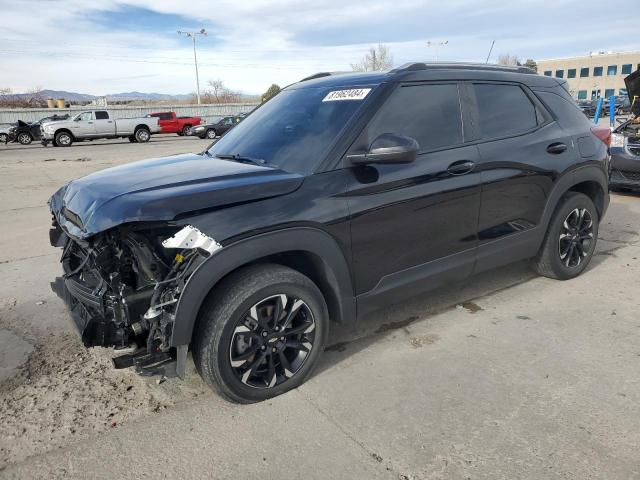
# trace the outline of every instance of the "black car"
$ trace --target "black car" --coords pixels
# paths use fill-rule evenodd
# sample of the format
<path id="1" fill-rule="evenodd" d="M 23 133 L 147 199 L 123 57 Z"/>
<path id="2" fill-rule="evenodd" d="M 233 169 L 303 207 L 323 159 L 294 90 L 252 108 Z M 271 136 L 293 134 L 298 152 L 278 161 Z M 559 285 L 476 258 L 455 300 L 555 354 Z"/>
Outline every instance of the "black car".
<path id="1" fill-rule="evenodd" d="M 612 189 L 640 190 L 640 102 L 635 101 L 632 106 L 633 117 L 615 128 L 612 135 L 610 148 L 611 160 L 610 185 Z M 639 98 L 640 92 L 640 69 L 625 78 L 630 104 L 632 99 Z"/>
<path id="2" fill-rule="evenodd" d="M 5 138 L 0 139 L 0 141 L 9 142 L 17 142 L 23 145 L 27 145 L 41 138 L 41 134 L 40 125 L 45 122 L 64 120 L 68 119 L 70 115 L 66 114 L 67 115 L 54 115 L 49 117 L 45 117 L 33 123 L 29 123 L 19 120 L 9 128 Z"/>
<path id="3" fill-rule="evenodd" d="M 192 127 L 190 131 L 192 136 L 196 136 L 202 139 L 208 138 L 209 139 L 214 139 L 223 135 L 234 126 L 243 120 L 244 116 L 236 115 L 232 116 L 228 116 L 224 117 L 217 122 L 212 124 L 208 124 Z"/>
<path id="4" fill-rule="evenodd" d="M 290 86 L 264 104 L 204 152 L 143 161 L 96 172 L 63 186 L 48 201 L 53 215 L 50 243 L 63 248 L 63 274 L 51 286 L 65 301 L 86 346 L 134 346 L 134 351 L 113 359 L 117 368 L 133 366 L 144 375 L 184 376 L 189 348 L 204 380 L 232 402 L 255 402 L 286 392 L 308 379 L 324 348 L 331 322 L 347 323 L 366 318 L 373 311 L 449 282 L 464 280 L 473 274 L 521 259 L 531 259 L 539 274 L 564 281 L 583 273 L 594 253 L 600 221 L 608 208 L 608 129 L 593 127 L 573 101 L 563 80 L 536 75 L 527 68 L 464 64 L 413 63 L 382 73 L 318 74 Z"/>

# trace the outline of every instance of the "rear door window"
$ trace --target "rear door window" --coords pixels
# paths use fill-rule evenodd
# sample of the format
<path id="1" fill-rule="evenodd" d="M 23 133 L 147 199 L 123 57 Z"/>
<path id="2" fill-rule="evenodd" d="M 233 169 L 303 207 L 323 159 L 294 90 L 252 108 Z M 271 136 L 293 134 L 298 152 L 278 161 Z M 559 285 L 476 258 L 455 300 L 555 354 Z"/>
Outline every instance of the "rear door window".
<path id="1" fill-rule="evenodd" d="M 96 120 L 105 120 L 109 119 L 109 115 L 108 112 L 104 111 L 97 111 L 95 112 L 96 118 Z"/>
<path id="2" fill-rule="evenodd" d="M 473 84 L 479 116 L 479 125 L 481 133 L 483 139 L 497 138 L 511 136 L 526 132 L 536 127 L 538 123 L 537 119 L 536 108 L 522 88 L 516 85 L 500 84 Z"/>
<path id="3" fill-rule="evenodd" d="M 432 84 L 404 85 L 396 89 L 376 114 L 367 128 L 368 144 L 384 132 L 411 137 L 417 141 L 420 147 L 420 152 L 435 150 L 458 145 L 463 143 L 462 121 L 458 87 L 456 83 Z"/>

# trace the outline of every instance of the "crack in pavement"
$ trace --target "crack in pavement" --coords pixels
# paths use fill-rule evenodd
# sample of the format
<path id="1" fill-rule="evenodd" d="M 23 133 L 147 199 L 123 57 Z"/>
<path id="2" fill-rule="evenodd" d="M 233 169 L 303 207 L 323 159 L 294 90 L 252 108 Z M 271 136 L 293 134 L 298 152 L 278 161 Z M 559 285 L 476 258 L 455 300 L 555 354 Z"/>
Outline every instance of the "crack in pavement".
<path id="1" fill-rule="evenodd" d="M 16 258 L 14 259 L 0 260 L 0 265 L 3 264 L 7 264 L 20 261 L 50 256 L 57 256 L 60 254 L 56 253 L 51 253 L 47 254 L 43 254 L 25 257 Z"/>
<path id="2" fill-rule="evenodd" d="M 384 460 L 379 454 L 369 447 L 363 442 L 359 440 L 350 432 L 337 422 L 323 410 L 320 406 L 315 403 L 299 388 L 294 391 L 299 394 L 306 403 L 316 410 L 328 421 L 333 425 L 351 441 L 357 445 L 362 450 L 376 463 L 381 464 Z M 390 459 L 387 459 L 386 464 L 386 470 L 395 474 L 399 478 L 412 478 L 412 476 L 399 470 L 395 467 Z"/>

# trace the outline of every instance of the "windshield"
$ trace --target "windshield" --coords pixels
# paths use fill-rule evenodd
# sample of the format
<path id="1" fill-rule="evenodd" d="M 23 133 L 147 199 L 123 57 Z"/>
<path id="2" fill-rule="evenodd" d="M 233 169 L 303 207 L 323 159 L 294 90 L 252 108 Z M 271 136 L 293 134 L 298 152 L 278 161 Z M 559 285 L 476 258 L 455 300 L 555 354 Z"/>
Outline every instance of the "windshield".
<path id="1" fill-rule="evenodd" d="M 325 98 L 329 93 L 348 89 L 339 87 L 325 88 L 305 88 L 282 91 L 234 127 L 208 150 L 212 156 L 230 156 L 250 158 L 262 164 L 297 173 L 310 173 L 326 155 L 336 140 L 339 133 L 364 102 L 364 96 L 370 95 L 369 89 L 358 89 L 367 92 L 354 99 L 339 99 L 335 96 L 329 100 Z"/>

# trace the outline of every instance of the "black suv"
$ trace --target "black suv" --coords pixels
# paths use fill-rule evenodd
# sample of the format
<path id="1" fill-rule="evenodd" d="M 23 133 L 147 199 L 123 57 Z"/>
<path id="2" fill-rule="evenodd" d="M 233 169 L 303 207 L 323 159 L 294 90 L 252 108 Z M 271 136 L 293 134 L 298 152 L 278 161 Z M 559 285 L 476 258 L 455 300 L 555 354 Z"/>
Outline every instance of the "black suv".
<path id="1" fill-rule="evenodd" d="M 256 402 L 289 391 L 308 378 L 324 348 L 330 322 L 352 322 L 378 308 L 491 268 L 530 257 L 540 274 L 561 280 L 573 278 L 586 269 L 595 249 L 599 223 L 608 206 L 608 129 L 594 129 L 569 95 L 562 80 L 536 75 L 527 69 L 480 65 L 413 63 L 384 73 L 318 74 L 290 86 L 255 110 L 205 152 L 149 160 L 110 168 L 71 182 L 50 197 L 52 216 L 51 244 L 63 247 L 62 263 L 65 273 L 51 285 L 66 302 L 86 345 L 129 347 L 131 351 L 114 359 L 115 367 L 135 367 L 139 373 L 183 377 L 189 348 L 201 377 L 225 397 L 238 402 Z"/>

